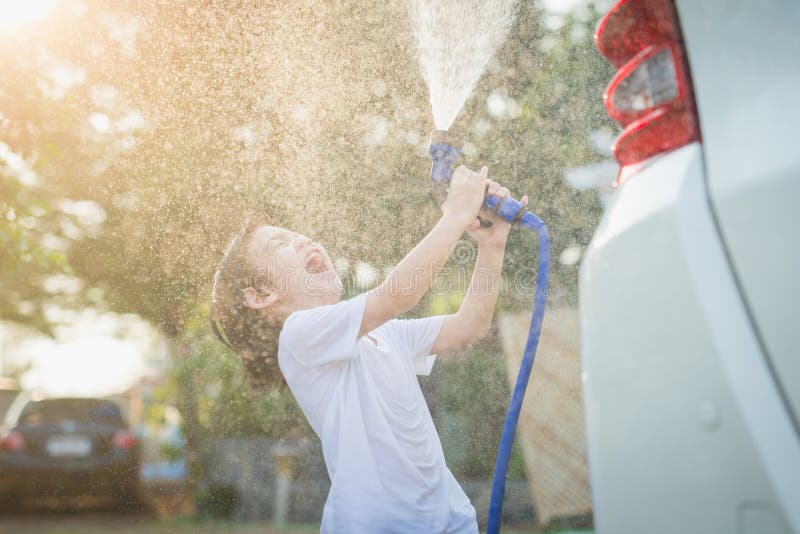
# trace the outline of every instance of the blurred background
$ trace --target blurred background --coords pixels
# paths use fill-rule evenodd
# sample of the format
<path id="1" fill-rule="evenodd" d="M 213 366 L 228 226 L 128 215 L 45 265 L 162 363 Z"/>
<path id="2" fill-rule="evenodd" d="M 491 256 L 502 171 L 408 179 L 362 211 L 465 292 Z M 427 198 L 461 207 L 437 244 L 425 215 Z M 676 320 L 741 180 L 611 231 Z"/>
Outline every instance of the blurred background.
<path id="1" fill-rule="evenodd" d="M 327 246 L 351 296 L 374 286 L 428 230 L 439 214 L 428 196 L 427 140 L 433 124 L 405 2 L 131 1 L 31 0 L 0 3 L 0 377 L 0 413 L 4 418 L 0 464 L 0 532 L 102 532 L 113 526 L 136 532 L 226 531 L 317 530 L 329 484 L 317 439 L 288 391 L 253 391 L 236 357 L 215 340 L 207 325 L 211 279 L 225 246 L 246 220 L 257 215 L 310 236 Z M 592 515 L 585 456 L 576 304 L 578 266 L 617 170 L 608 150 L 615 133 L 600 98 L 613 70 L 594 49 L 592 34 L 609 1 L 546 0 L 521 3 L 509 38 L 491 62 L 452 129 L 465 136 L 466 165 L 489 165 L 490 175 L 519 196 L 529 193 L 531 209 L 550 226 L 553 258 L 547 317 L 510 469 L 503 523 L 520 532 L 592 528 Z M 457 362 L 437 365 L 421 382 L 443 443 L 448 465 L 474 502 L 482 525 L 485 521 L 497 443 L 526 332 L 535 279 L 535 240 L 524 232 L 513 232 L 504 267 L 505 284 L 492 335 Z M 476 251 L 464 242 L 435 288 L 413 313 L 420 316 L 457 310 Z M 11 484 L 21 455 L 36 455 L 40 471 L 83 468 L 111 472 L 109 485 L 95 488 L 95 476 L 68 484 L 48 475 L 22 485 Z M 108 428 L 82 440 L 66 439 L 100 411 L 109 416 Z M 114 458 L 138 474 L 121 492 L 117 484 L 124 469 Z M 54 402 L 62 398 L 103 399 L 111 404 Z M 49 426 L 51 433 L 36 437 L 29 428 Z"/>

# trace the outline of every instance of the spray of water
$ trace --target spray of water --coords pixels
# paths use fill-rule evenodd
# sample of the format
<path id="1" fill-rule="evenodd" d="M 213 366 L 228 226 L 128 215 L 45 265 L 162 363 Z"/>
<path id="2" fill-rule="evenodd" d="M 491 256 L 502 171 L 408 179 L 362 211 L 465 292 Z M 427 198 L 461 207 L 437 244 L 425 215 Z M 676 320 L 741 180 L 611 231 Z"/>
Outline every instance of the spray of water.
<path id="1" fill-rule="evenodd" d="M 430 99 L 436 130 L 448 130 L 475 86 L 489 60 L 505 39 L 515 17 L 516 0 L 409 0 L 414 33 L 416 38 L 423 75 L 429 87 Z"/>

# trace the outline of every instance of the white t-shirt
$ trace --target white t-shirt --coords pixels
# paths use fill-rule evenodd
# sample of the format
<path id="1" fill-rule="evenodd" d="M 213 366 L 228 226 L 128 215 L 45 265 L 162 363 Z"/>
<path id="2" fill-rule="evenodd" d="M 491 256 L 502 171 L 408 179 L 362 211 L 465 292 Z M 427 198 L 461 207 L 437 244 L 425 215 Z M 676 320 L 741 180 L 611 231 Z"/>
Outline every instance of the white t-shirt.
<path id="1" fill-rule="evenodd" d="M 429 353 L 441 329 L 442 316 L 411 320 L 392 320 L 375 329 L 368 336 L 358 337 L 367 295 L 363 294 L 349 300 L 293 313 L 286 320 L 279 339 L 278 361 L 289 387 L 321 441 L 325 461 L 332 485 L 324 508 L 321 533 L 426 533 L 478 533 L 475 510 L 445 463 L 441 444 L 416 376 L 430 374 L 435 358 Z"/>

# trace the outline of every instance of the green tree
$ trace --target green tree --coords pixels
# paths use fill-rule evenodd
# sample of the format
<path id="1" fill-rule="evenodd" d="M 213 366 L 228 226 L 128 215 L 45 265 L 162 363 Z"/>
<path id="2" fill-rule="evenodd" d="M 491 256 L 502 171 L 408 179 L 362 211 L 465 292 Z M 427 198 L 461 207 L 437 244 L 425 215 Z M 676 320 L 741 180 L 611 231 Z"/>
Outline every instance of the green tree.
<path id="1" fill-rule="evenodd" d="M 51 333 L 51 323 L 45 315 L 45 304 L 55 300 L 54 290 L 48 291 L 44 284 L 46 278 L 58 273 L 68 275 L 72 273 L 64 253 L 53 248 L 54 242 L 64 247 L 68 242 L 61 229 L 61 224 L 72 224 L 67 215 L 54 208 L 48 195 L 21 182 L 17 174 L 6 168 L 0 170 L 0 320 L 18 323 L 46 333 Z"/>

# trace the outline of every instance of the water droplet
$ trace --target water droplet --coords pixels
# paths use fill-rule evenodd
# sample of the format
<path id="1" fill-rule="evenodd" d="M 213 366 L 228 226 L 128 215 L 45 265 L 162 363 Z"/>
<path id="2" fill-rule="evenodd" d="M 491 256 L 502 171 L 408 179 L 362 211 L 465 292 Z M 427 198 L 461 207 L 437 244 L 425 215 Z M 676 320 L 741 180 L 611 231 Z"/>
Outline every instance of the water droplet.
<path id="1" fill-rule="evenodd" d="M 721 425 L 722 416 L 720 408 L 713 401 L 706 400 L 701 403 L 699 409 L 699 417 L 701 424 L 706 430 L 711 431 L 715 430 Z"/>
<path id="2" fill-rule="evenodd" d="M 370 87 L 371 91 L 375 96 L 379 97 L 383 97 L 386 93 L 386 84 L 381 80 L 375 80 Z"/>
<path id="3" fill-rule="evenodd" d="M 563 265 L 568 266 L 575 265 L 580 259 L 582 251 L 581 247 L 578 245 L 573 245 L 568 247 L 563 250 L 559 257 L 559 262 Z"/>
<path id="4" fill-rule="evenodd" d="M 91 125 L 97 132 L 102 134 L 108 132 L 111 128 L 112 123 L 110 119 L 107 115 L 103 113 L 95 112 L 90 115 L 89 121 Z"/>
<path id="5" fill-rule="evenodd" d="M 490 114 L 497 118 L 500 118 L 504 116 L 506 112 L 506 100 L 501 94 L 497 92 L 493 92 L 487 99 L 487 108 Z"/>

